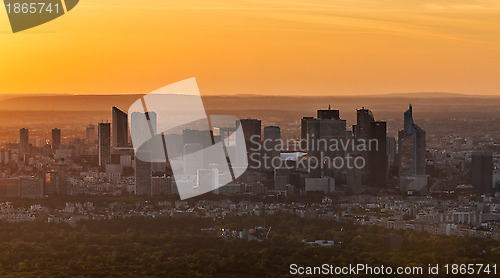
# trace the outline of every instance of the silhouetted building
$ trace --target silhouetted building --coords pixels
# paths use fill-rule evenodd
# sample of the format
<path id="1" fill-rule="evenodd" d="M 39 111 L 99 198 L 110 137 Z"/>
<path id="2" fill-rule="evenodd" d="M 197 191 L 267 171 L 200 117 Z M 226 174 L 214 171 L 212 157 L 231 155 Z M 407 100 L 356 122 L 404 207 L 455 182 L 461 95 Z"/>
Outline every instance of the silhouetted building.
<path id="1" fill-rule="evenodd" d="M 307 146 L 308 134 L 308 121 L 310 120 L 314 120 L 314 117 L 303 117 L 301 120 L 301 146 L 300 144 L 301 151 L 307 151 L 308 145 Z"/>
<path id="2" fill-rule="evenodd" d="M 264 164 L 266 170 L 273 170 L 273 162 L 275 165 L 279 165 L 280 153 L 280 147 L 281 131 L 280 127 L 276 126 L 265 126 L 264 130 L 263 151 L 265 159 Z"/>
<path id="3" fill-rule="evenodd" d="M 386 122 L 378 121 L 374 121 L 370 123 L 369 139 L 370 147 L 370 154 L 368 168 L 369 166 L 369 180 L 371 185 L 383 188 L 387 186 L 388 166 L 387 145 L 386 126 Z"/>
<path id="4" fill-rule="evenodd" d="M 241 124 L 247 149 L 249 159 L 248 163 L 251 168 L 255 169 L 258 165 L 258 161 L 260 161 L 260 153 L 261 131 L 261 121 L 256 119 L 241 119 L 237 124 L 237 128 L 239 127 L 238 124 Z"/>
<path id="5" fill-rule="evenodd" d="M 393 137 L 387 137 L 387 148 L 388 162 L 388 166 L 389 168 L 393 166 L 395 161 L 395 159 L 397 152 L 397 146 L 396 139 Z"/>
<path id="6" fill-rule="evenodd" d="M 20 129 L 19 152 L 22 154 L 27 154 L 30 152 L 29 139 L 29 130 L 24 128 Z"/>
<path id="7" fill-rule="evenodd" d="M 358 109 L 357 112 L 357 123 L 354 127 L 353 129 L 353 133 L 354 137 L 359 139 L 361 138 L 368 139 L 370 135 L 370 131 L 371 123 L 374 122 L 374 118 L 373 114 L 370 110 L 366 109 L 363 107 L 362 109 Z"/>
<path id="8" fill-rule="evenodd" d="M 128 118 L 127 114 L 116 107 L 112 107 L 112 139 L 113 147 L 118 148 L 123 148 L 128 147 Z"/>
<path id="9" fill-rule="evenodd" d="M 493 194 L 493 186 L 492 182 L 493 172 L 493 160 L 492 153 L 478 152 L 474 152 L 472 155 L 472 184 L 478 194 L 483 195 Z"/>
<path id="10" fill-rule="evenodd" d="M 136 161 L 135 182 L 135 194 L 140 196 L 145 195 L 151 196 L 153 194 L 152 185 L 152 163 L 147 161 L 142 161 L 136 157 Z M 142 158 L 146 158 L 151 157 L 151 153 L 144 152 L 137 156 Z M 150 160 L 152 159 L 147 159 Z"/>
<path id="11" fill-rule="evenodd" d="M 340 142 L 346 143 L 346 121 L 341 119 L 340 119 L 338 110 L 332 110 L 329 106 L 329 110 L 318 110 L 318 114 L 319 118 L 315 119 L 307 119 L 307 129 L 308 149 L 307 147 L 308 159 L 314 164 L 318 163 L 318 167 L 312 167 L 309 172 L 311 178 L 319 178 L 325 176 L 338 178 L 342 169 L 332 169 L 333 161 L 336 157 L 344 157 L 344 152 L 341 148 L 337 150 L 332 150 L 331 145 L 336 144 L 340 145 Z M 328 163 L 321 159 L 323 158 L 330 158 Z"/>
<path id="12" fill-rule="evenodd" d="M 111 162 L 111 128 L 110 123 L 99 123 L 98 127 L 99 157 L 99 166 L 103 167 Z"/>
<path id="13" fill-rule="evenodd" d="M 412 112 L 412 106 L 410 105 L 408 110 L 404 114 L 404 129 L 398 132 L 398 138 L 399 176 L 399 185 L 401 191 L 420 191 L 426 188 L 427 184 L 426 167 L 426 134 L 424 130 L 414 123 Z"/>
<path id="14" fill-rule="evenodd" d="M 317 110 L 317 118 L 320 119 L 333 119 L 340 120 L 340 117 L 339 110 L 331 110 L 331 107 L 329 106 L 328 110 Z"/>
<path id="15" fill-rule="evenodd" d="M 52 129 L 52 152 L 54 152 L 55 153 L 59 148 L 61 144 L 61 130 L 57 128 L 53 128 L 55 129 Z"/>
<path id="16" fill-rule="evenodd" d="M 352 153 L 353 156 L 362 157 L 366 162 L 364 169 L 359 169 L 363 176 L 362 180 L 364 184 L 371 186 L 386 187 L 387 183 L 388 168 L 386 138 L 386 122 L 379 121 L 375 121 L 372 111 L 364 108 L 357 110 L 357 120 L 356 125 L 353 125 L 353 135 L 356 140 L 357 144 L 362 144 L 366 145 L 365 148 L 361 148 L 361 150 L 366 149 L 366 151 L 357 151 Z"/>
<path id="17" fill-rule="evenodd" d="M 365 145 L 366 150 L 362 151 L 355 151 L 351 154 L 356 157 L 361 157 L 365 162 L 365 166 L 363 169 L 359 169 L 358 173 L 362 176 L 361 178 L 362 184 L 370 185 L 374 185 L 374 169 L 373 164 L 374 162 L 371 153 L 368 152 L 368 146 L 370 137 L 370 133 L 371 123 L 374 122 L 374 118 L 373 114 L 370 110 L 363 108 L 361 109 L 357 109 L 357 120 L 355 125 L 353 125 L 352 131 L 352 135 L 358 145 Z"/>

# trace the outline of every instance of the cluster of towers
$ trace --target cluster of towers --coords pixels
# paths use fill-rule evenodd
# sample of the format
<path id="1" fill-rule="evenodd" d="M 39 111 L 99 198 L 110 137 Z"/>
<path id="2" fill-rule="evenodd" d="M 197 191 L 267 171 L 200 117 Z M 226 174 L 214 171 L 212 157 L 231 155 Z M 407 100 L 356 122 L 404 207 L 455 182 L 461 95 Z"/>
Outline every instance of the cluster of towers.
<path id="1" fill-rule="evenodd" d="M 426 162 L 426 152 L 425 131 L 414 123 L 411 104 L 409 108 L 404 114 L 404 129 L 399 131 L 397 144 L 395 137 L 387 137 L 387 123 L 383 121 L 377 121 L 370 110 L 363 108 L 357 110 L 357 119 L 351 131 L 347 130 L 346 120 L 340 118 L 340 110 L 334 110 L 330 107 L 326 110 L 317 110 L 317 117 L 302 117 L 301 122 L 301 131 L 300 150 L 307 153 L 308 160 L 314 158 L 321 160 L 324 156 L 333 157 L 343 157 L 347 155 L 354 157 L 362 157 L 366 163 L 362 169 L 333 169 L 327 166 L 308 169 L 308 178 L 315 178 L 330 177 L 347 184 L 362 184 L 382 188 L 387 188 L 390 170 L 398 174 L 398 185 L 402 191 L 421 191 L 427 188 L 427 177 L 425 168 Z M 261 121 L 256 119 L 242 119 L 241 123 L 244 131 L 249 157 L 263 155 L 263 152 L 256 151 L 255 143 L 261 141 Z M 338 143 L 340 141 L 349 142 L 346 144 L 358 144 L 362 142 L 369 145 L 362 152 L 355 148 L 347 150 L 330 148 L 330 142 Z M 280 139 L 280 128 L 273 126 L 264 127 L 264 137 L 261 142 Z M 280 156 L 279 151 L 266 156 L 269 157 Z M 327 144 L 323 149 L 315 147 L 322 143 Z M 249 140 L 253 137 L 260 140 Z M 250 160 L 250 165 L 255 160 Z"/>
<path id="2" fill-rule="evenodd" d="M 340 111 L 331 109 L 317 111 L 317 117 L 302 117 L 301 122 L 301 133 L 300 148 L 306 152 L 309 159 L 314 158 L 320 159 L 325 151 L 329 157 L 344 156 L 348 154 L 354 157 L 362 157 L 366 163 L 362 169 L 334 169 L 327 167 L 318 167 L 308 170 L 308 178 L 315 178 L 331 177 L 338 181 L 357 183 L 381 188 L 385 188 L 388 184 L 389 170 L 393 167 L 397 169 L 399 186 L 402 191 L 419 191 L 427 187 L 426 164 L 426 152 L 425 131 L 414 123 L 411 104 L 409 108 L 404 114 L 404 127 L 398 134 L 397 151 L 395 139 L 387 136 L 387 124 L 383 121 L 377 121 L 370 110 L 363 108 L 357 110 L 357 119 L 351 131 L 347 130 L 346 120 L 340 118 Z M 280 151 L 275 148 L 281 138 L 281 129 L 277 126 L 267 126 L 262 129 L 261 121 L 256 119 L 242 119 L 236 122 L 236 127 L 230 130 L 220 129 L 216 132 L 230 133 L 241 125 L 249 159 L 249 169 L 255 169 L 256 163 L 281 157 Z M 132 149 L 129 139 L 129 126 L 128 115 L 116 107 L 112 107 L 112 123 L 99 123 L 97 128 L 98 164 L 102 167 L 112 163 L 112 152 L 128 152 Z M 174 143 L 178 141 L 180 147 L 172 148 L 182 153 L 187 151 L 191 148 L 205 148 L 212 144 L 216 134 L 207 130 L 210 134 L 203 137 L 212 138 L 208 143 L 196 141 L 201 131 L 186 129 L 180 135 L 170 134 L 167 141 Z M 153 135 L 157 133 L 157 115 L 153 112 L 142 113 L 136 112 L 131 115 L 130 130 L 136 134 Z M 339 149 L 332 150 L 326 146 L 325 150 L 314 149 L 315 145 L 322 140 L 326 142 L 337 141 L 368 142 L 369 148 L 365 151 Z M 20 132 L 19 150 L 21 154 L 30 152 L 29 131 L 23 128 Z M 52 152 L 56 151 L 61 146 L 61 130 L 55 127 L 52 131 Z M 152 171 L 150 163 L 144 163 L 144 167 L 136 160 L 137 165 L 136 176 L 149 176 Z M 86 131 L 87 142 L 96 143 L 94 125 L 88 125 Z M 269 167 L 270 163 L 262 163 L 268 166 L 260 169 L 268 172 L 276 170 Z M 150 126 L 145 126 L 137 123 L 142 121 L 145 116 Z M 264 150 L 258 145 L 265 141 L 269 150 Z M 482 159 L 476 157 L 475 161 L 486 161 Z M 195 164 L 204 161 L 191 161 Z"/>
<path id="3" fill-rule="evenodd" d="M 347 149 L 341 149 L 330 153 L 328 157 L 343 157 L 347 155 L 354 157 L 361 157 L 365 163 L 363 169 L 331 169 L 324 167 L 314 169 L 310 172 L 310 176 L 316 178 L 327 176 L 333 177 L 337 180 L 343 181 L 347 183 L 359 183 L 383 188 L 387 186 L 387 182 L 389 170 L 389 154 L 387 150 L 387 133 L 386 122 L 380 121 L 376 121 L 371 111 L 364 108 L 357 110 L 357 120 L 351 131 L 347 131 L 346 120 L 340 119 L 340 110 L 332 110 L 329 106 L 328 110 L 317 110 L 317 118 L 311 117 L 304 117 L 301 121 L 301 138 L 302 148 L 306 147 L 308 153 L 308 157 L 319 157 L 324 150 L 313 149 L 320 142 L 337 142 L 342 141 L 348 144 L 369 144 L 360 151 L 359 148 L 353 148 L 349 151 Z M 329 149 L 327 145 L 324 149 Z"/>

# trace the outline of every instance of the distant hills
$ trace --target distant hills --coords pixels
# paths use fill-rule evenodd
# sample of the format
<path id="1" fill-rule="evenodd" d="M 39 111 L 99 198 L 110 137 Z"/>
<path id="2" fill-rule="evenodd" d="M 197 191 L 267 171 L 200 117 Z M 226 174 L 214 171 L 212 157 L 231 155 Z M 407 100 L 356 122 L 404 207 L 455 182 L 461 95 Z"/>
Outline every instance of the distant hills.
<path id="1" fill-rule="evenodd" d="M 265 111 L 290 111 L 310 114 L 320 108 L 326 109 L 330 104 L 333 109 L 347 110 L 351 111 L 357 108 L 366 107 L 374 111 L 391 112 L 402 112 L 407 108 L 409 103 L 413 104 L 417 111 L 424 112 L 434 112 L 439 111 L 495 113 L 500 111 L 500 96 L 478 96 L 448 93 L 409 93 L 405 94 L 370 95 L 362 96 L 272 96 L 250 95 L 220 96 L 201 96 L 207 110 L 212 111 L 229 112 L 254 111 L 260 110 Z M 6 95 L 0 96 L 0 110 L 7 111 L 109 111 L 114 105 L 126 112 L 132 103 L 142 96 L 138 94 L 130 94 L 128 95 L 46 95 L 40 96 L 32 95 L 18 96 Z"/>

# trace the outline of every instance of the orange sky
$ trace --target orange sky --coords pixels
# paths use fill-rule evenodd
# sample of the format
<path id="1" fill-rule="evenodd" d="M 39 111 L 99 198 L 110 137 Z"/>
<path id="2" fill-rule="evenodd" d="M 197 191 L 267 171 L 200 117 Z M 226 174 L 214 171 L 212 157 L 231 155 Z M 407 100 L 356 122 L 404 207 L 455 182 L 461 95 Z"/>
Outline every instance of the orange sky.
<path id="1" fill-rule="evenodd" d="M 65 16 L 35 28 L 15 34 L 11 33 L 5 9 L 0 9 L 0 93 L 59 93 L 82 94 L 146 93 L 163 86 L 190 77 L 196 77 L 202 94 L 290 94 L 341 95 L 433 91 L 475 94 L 500 94 L 500 2 L 496 0 L 310 0 L 306 1 L 282 0 L 196 0 L 81 0 L 79 5 Z"/>

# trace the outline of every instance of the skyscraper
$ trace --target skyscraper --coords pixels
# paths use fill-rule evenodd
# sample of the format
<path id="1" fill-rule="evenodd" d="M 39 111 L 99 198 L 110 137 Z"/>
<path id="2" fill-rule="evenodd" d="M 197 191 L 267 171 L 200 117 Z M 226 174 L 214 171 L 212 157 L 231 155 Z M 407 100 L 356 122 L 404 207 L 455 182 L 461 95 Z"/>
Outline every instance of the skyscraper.
<path id="1" fill-rule="evenodd" d="M 128 147 L 128 115 L 116 107 L 112 107 L 112 146 L 116 148 L 123 148 Z"/>
<path id="2" fill-rule="evenodd" d="M 99 159 L 99 166 L 103 167 L 111 162 L 111 128 L 110 123 L 99 123 L 98 127 Z"/>
<path id="3" fill-rule="evenodd" d="M 387 137 L 387 145 L 388 163 L 388 167 L 391 168 L 394 166 L 395 159 L 397 152 L 397 146 L 395 137 Z"/>
<path id="4" fill-rule="evenodd" d="M 137 157 L 146 158 L 150 158 L 147 160 L 151 161 L 151 152 L 144 151 L 140 155 L 136 156 L 135 187 L 135 194 L 140 196 L 145 195 L 152 196 L 152 163 L 147 161 L 142 161 Z"/>
<path id="5" fill-rule="evenodd" d="M 364 108 L 360 109 L 357 109 L 357 120 L 355 125 L 353 125 L 352 131 L 354 139 L 356 139 L 357 144 L 365 144 L 368 148 L 368 140 L 371 139 L 370 132 L 371 125 L 374 121 L 373 113 L 369 110 Z M 360 157 L 364 159 L 365 163 L 365 167 L 362 169 L 358 169 L 358 172 L 361 176 L 361 181 L 363 184 L 372 186 L 375 183 L 374 178 L 374 158 L 372 152 L 364 151 L 356 151 L 351 154 L 356 157 Z"/>
<path id="6" fill-rule="evenodd" d="M 52 151 L 55 153 L 58 148 L 59 150 L 59 148 L 61 144 L 61 130 L 57 128 L 53 128 L 55 129 L 52 129 Z"/>
<path id="7" fill-rule="evenodd" d="M 330 144 L 336 142 L 345 141 L 346 137 L 346 121 L 341 119 L 340 120 L 339 110 L 332 110 L 331 110 L 330 106 L 328 110 L 317 110 L 318 119 L 306 119 L 308 144 L 307 152 L 309 159 L 316 161 L 321 165 L 310 170 L 309 177 L 316 178 L 327 176 L 338 178 L 341 171 L 332 171 L 328 167 L 324 167 L 321 157 L 324 156 L 333 159 L 336 157 L 343 157 L 344 153 L 343 150 L 331 151 Z"/>
<path id="8" fill-rule="evenodd" d="M 426 134 L 424 130 L 414 123 L 412 112 L 412 106 L 410 105 L 408 110 L 404 114 L 404 129 L 398 132 L 399 168 L 399 185 L 401 191 L 420 191 L 426 188 L 427 184 L 426 168 Z"/>
<path id="9" fill-rule="evenodd" d="M 307 144 L 308 136 L 308 121 L 314 119 L 314 117 L 303 117 L 301 120 L 301 143 L 300 145 L 301 151 L 306 151 L 308 147 L 308 142 Z"/>
<path id="10" fill-rule="evenodd" d="M 19 150 L 21 154 L 28 154 L 30 150 L 29 145 L 29 131 L 30 130 L 24 128 L 20 129 L 20 131 Z"/>
<path id="11" fill-rule="evenodd" d="M 260 149 L 261 135 L 261 121 L 256 119 L 242 119 L 237 123 L 241 124 L 242 128 L 247 149 L 248 156 L 249 160 L 249 166 L 254 169 L 258 166 L 258 162 L 260 161 L 260 151 L 257 151 L 257 149 Z"/>
<path id="12" fill-rule="evenodd" d="M 485 194 L 489 194 L 493 193 L 493 186 L 492 182 L 493 170 L 493 162 L 492 153 L 478 152 L 473 152 L 472 155 L 472 183 L 477 193 L 481 195 Z"/>
<path id="13" fill-rule="evenodd" d="M 280 156 L 279 146 L 281 137 L 281 131 L 280 127 L 276 126 L 265 126 L 264 129 L 264 133 L 263 150 L 265 154 L 266 160 L 264 165 L 267 170 L 273 169 L 273 160 L 278 160 Z"/>
<path id="14" fill-rule="evenodd" d="M 369 110 L 362 107 L 362 109 L 358 109 L 357 112 L 357 124 L 354 126 L 353 131 L 355 138 L 361 139 L 360 138 L 368 139 L 369 136 L 371 123 L 374 122 L 374 118 L 373 113 Z"/>
<path id="15" fill-rule="evenodd" d="M 388 170 L 387 165 L 386 126 L 386 122 L 379 121 L 375 121 L 373 113 L 369 110 L 362 107 L 362 109 L 357 109 L 357 120 L 356 125 L 353 126 L 353 137 L 358 140 L 356 144 L 367 144 L 368 151 L 363 151 L 354 153 L 355 156 L 364 158 L 366 163 L 364 169 L 359 169 L 363 176 L 362 180 L 364 184 L 379 187 L 386 187 Z"/>
<path id="16" fill-rule="evenodd" d="M 368 165 L 369 180 L 370 184 L 377 187 L 383 188 L 387 187 L 388 166 L 387 145 L 386 122 L 380 121 L 374 121 L 370 123 L 369 137 L 370 147 Z"/>
<path id="17" fill-rule="evenodd" d="M 281 131 L 280 127 L 276 126 L 267 126 L 265 127 L 264 128 L 264 140 L 269 142 L 268 144 L 275 146 L 275 145 L 279 144 L 279 142 L 281 138 Z"/>

